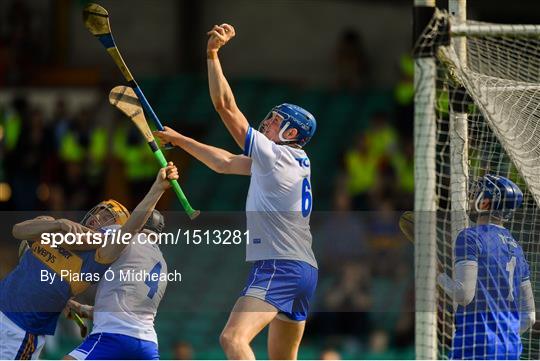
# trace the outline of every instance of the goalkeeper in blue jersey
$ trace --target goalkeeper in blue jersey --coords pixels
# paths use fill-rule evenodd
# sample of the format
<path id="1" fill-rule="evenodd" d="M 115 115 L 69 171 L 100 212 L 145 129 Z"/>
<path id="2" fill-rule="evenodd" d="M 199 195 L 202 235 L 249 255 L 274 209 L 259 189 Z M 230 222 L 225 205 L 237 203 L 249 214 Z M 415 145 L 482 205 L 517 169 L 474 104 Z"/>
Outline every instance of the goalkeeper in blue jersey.
<path id="1" fill-rule="evenodd" d="M 521 334 L 529 329 L 535 322 L 535 308 L 529 268 L 522 249 L 503 224 L 511 218 L 515 209 L 521 206 L 523 199 L 523 194 L 517 185 L 508 179 L 500 176 L 486 175 L 477 180 L 470 189 L 470 218 L 476 221 L 476 225 L 462 230 L 457 237 L 454 250 L 454 278 L 442 273 L 438 277 L 438 283 L 457 305 L 455 312 L 455 332 L 453 337 L 451 359 L 519 359 L 522 349 Z"/>

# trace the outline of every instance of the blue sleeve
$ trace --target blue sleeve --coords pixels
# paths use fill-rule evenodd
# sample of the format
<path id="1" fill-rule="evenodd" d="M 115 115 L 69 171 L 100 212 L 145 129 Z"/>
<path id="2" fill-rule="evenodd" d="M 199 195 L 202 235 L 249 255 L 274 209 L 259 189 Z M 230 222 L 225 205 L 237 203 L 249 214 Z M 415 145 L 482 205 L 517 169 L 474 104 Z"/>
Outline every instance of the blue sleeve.
<path id="1" fill-rule="evenodd" d="M 478 257 L 480 253 L 480 248 L 477 241 L 478 237 L 476 232 L 472 231 L 469 229 L 465 229 L 458 234 L 455 244 L 455 263 L 466 260 L 471 261 L 478 261 Z"/>
<path id="2" fill-rule="evenodd" d="M 246 156 L 251 157 L 251 153 L 252 149 L 254 135 L 253 128 L 251 127 L 249 127 L 247 132 L 244 144 L 243 154 Z"/>

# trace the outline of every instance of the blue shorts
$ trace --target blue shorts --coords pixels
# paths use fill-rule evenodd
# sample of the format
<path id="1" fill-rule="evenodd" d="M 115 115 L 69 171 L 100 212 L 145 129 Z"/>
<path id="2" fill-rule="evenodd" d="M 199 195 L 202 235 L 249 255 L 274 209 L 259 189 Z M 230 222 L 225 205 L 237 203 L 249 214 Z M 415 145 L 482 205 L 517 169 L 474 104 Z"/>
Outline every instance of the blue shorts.
<path id="1" fill-rule="evenodd" d="M 78 360 L 110 360 L 114 359 L 119 360 L 125 359 L 138 360 L 159 360 L 158 345 L 153 342 L 139 339 L 124 335 L 112 333 L 96 333 L 88 336 L 79 347 L 72 351 L 69 355 Z"/>
<path id="2" fill-rule="evenodd" d="M 310 302 L 315 292 L 318 275 L 318 270 L 306 262 L 290 260 L 262 260 L 254 263 L 250 272 L 246 285 L 241 294 L 243 296 L 251 296 L 262 300 L 272 305 L 278 309 L 279 313 L 283 314 L 289 319 L 295 321 L 302 321 L 306 320 L 310 306 Z"/>

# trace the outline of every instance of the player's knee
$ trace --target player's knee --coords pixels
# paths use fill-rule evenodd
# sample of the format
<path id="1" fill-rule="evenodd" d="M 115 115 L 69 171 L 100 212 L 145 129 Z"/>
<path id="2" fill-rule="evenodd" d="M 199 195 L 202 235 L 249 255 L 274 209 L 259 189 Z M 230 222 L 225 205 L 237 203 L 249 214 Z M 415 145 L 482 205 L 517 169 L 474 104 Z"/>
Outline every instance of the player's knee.
<path id="1" fill-rule="evenodd" d="M 222 348 L 225 349 L 229 348 L 232 343 L 234 338 L 231 332 L 224 330 L 220 335 L 219 341 Z"/>
<path id="2" fill-rule="evenodd" d="M 248 340 L 239 333 L 232 330 L 225 329 L 220 336 L 220 343 L 222 348 L 226 350 L 229 349 L 234 349 L 245 345 L 249 343 Z"/>

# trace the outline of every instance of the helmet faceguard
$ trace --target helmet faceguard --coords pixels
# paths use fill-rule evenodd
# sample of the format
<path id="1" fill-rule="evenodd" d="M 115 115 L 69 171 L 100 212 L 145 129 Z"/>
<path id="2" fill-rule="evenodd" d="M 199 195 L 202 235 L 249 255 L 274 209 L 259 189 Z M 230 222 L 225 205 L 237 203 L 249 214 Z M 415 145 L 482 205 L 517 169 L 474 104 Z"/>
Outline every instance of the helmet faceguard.
<path id="1" fill-rule="evenodd" d="M 93 207 L 84 217 L 81 223 L 83 225 L 94 230 L 97 230 L 104 227 L 116 224 L 122 225 L 126 222 L 130 215 L 129 211 L 120 203 L 111 199 L 110 200 L 104 201 Z"/>
<path id="2" fill-rule="evenodd" d="M 283 121 L 283 117 L 282 117 L 272 109 L 260 123 L 258 129 L 259 133 L 265 134 L 266 131 L 271 123 L 277 119 L 279 119 L 279 126 L 281 130 L 281 125 Z M 275 116 L 277 115 L 278 117 Z"/>

